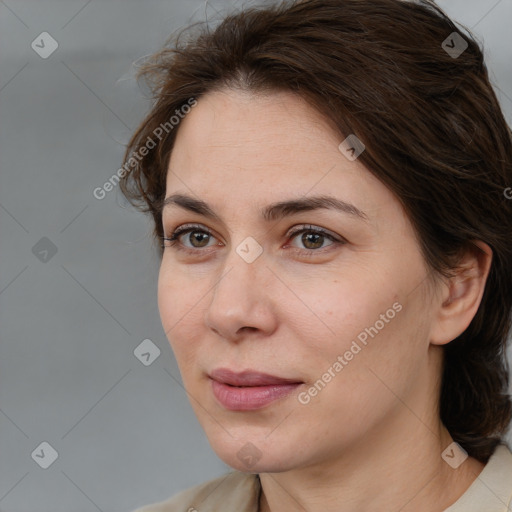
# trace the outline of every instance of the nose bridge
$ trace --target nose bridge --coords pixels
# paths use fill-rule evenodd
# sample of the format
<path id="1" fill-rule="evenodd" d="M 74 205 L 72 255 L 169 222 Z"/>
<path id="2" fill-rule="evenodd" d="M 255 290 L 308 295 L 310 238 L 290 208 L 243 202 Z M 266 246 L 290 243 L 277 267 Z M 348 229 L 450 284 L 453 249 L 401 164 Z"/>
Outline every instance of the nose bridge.
<path id="1" fill-rule="evenodd" d="M 257 290 L 258 277 L 261 273 L 265 266 L 263 255 L 263 248 L 253 239 L 246 239 L 231 248 L 224 262 L 222 277 L 218 281 L 214 289 L 214 298 L 222 298 L 225 291 L 227 294 L 225 298 L 235 298 L 234 293 L 237 299 L 247 301 Z"/>
<path id="2" fill-rule="evenodd" d="M 265 284 L 265 280 L 263 274 L 267 271 L 262 247 L 254 240 L 243 239 L 238 245 L 232 246 L 224 261 L 221 274 L 215 284 L 206 313 L 206 321 L 209 326 L 226 338 L 233 337 L 241 327 L 251 327 L 264 330 L 268 330 L 271 326 L 271 312 L 267 304 L 269 291 Z"/>

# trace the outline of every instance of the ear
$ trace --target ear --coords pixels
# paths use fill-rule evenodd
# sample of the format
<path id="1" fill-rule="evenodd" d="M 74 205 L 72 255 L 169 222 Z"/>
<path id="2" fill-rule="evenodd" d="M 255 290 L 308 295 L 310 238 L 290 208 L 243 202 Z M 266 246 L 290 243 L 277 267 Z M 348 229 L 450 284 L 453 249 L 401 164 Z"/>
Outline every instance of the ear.
<path id="1" fill-rule="evenodd" d="M 477 240 L 472 242 L 474 247 L 465 254 L 457 270 L 457 274 L 442 285 L 441 291 L 437 296 L 437 309 L 435 310 L 430 335 L 430 342 L 435 345 L 443 345 L 450 342 L 465 331 L 474 317 L 481 302 L 490 268 L 493 254 L 491 248 L 482 241 Z"/>

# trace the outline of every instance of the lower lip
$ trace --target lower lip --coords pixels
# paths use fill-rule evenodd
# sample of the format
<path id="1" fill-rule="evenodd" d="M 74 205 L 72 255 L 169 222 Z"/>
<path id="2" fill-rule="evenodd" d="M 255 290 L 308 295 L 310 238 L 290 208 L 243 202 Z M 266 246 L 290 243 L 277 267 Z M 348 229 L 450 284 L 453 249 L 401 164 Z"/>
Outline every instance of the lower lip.
<path id="1" fill-rule="evenodd" d="M 236 411 L 247 411 L 260 409 L 271 403 L 288 395 L 302 384 L 298 383 L 282 384 L 248 387 L 236 387 L 221 383 L 211 379 L 213 393 L 216 398 L 225 409 Z"/>

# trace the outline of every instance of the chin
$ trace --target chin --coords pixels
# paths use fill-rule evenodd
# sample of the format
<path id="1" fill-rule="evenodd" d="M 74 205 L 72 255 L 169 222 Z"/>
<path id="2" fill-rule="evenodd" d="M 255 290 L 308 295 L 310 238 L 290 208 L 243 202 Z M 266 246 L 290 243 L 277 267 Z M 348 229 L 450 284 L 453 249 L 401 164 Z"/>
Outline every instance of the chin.
<path id="1" fill-rule="evenodd" d="M 249 463 L 244 460 L 240 460 L 236 455 L 230 454 L 222 454 L 222 456 L 218 454 L 225 464 L 238 471 L 251 474 L 264 473 L 278 473 L 288 471 L 295 467 L 288 460 L 285 464 L 282 460 L 276 460 L 276 456 L 274 453 L 270 459 L 263 457 L 259 460 L 254 460 Z"/>
<path id="2" fill-rule="evenodd" d="M 297 451 L 291 446 L 287 446 L 283 439 L 276 437 L 273 439 L 258 435 L 247 435 L 237 438 L 231 437 L 224 432 L 222 439 L 217 438 L 213 439 L 209 437 L 209 441 L 212 448 L 217 455 L 225 464 L 238 471 L 246 473 L 277 473 L 290 470 L 300 464 Z"/>

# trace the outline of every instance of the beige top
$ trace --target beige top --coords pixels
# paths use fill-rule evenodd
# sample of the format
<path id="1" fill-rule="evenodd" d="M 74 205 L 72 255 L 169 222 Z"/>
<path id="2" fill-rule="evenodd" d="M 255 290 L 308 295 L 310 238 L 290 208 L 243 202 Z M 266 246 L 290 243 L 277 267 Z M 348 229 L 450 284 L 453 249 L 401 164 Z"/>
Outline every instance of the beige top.
<path id="1" fill-rule="evenodd" d="M 218 478 L 187 489 L 177 494 L 169 500 L 140 508 L 133 512 L 257 512 L 260 489 L 260 483 L 257 475 L 235 471 Z M 480 474 L 461 497 L 443 512 L 507 512 L 512 502 L 512 453 L 505 443 L 497 446 L 493 454 Z"/>

